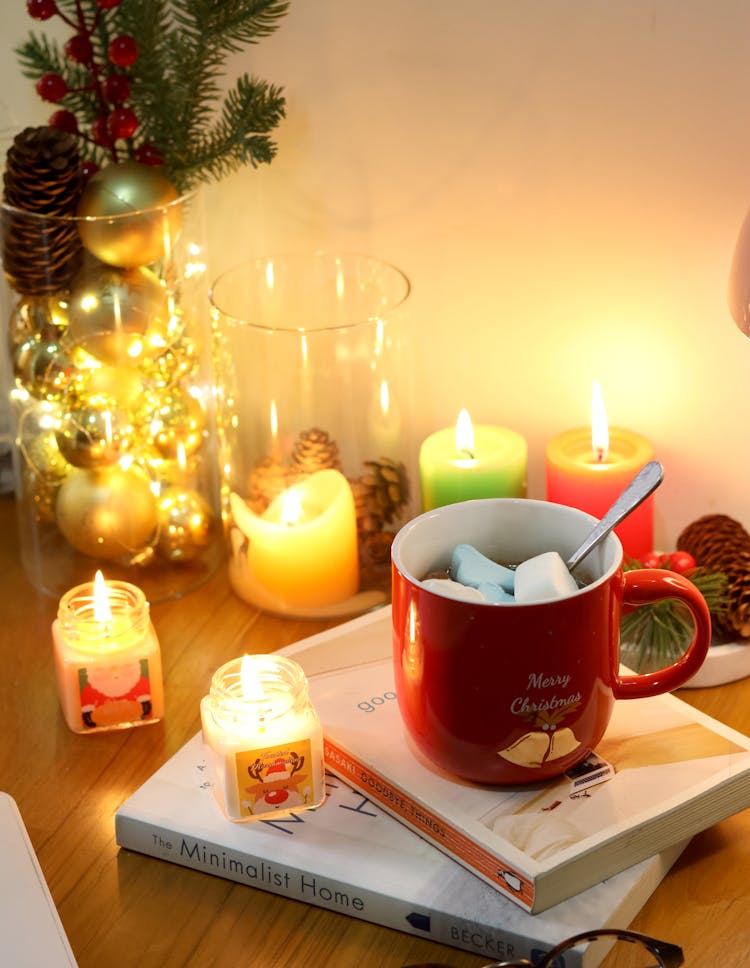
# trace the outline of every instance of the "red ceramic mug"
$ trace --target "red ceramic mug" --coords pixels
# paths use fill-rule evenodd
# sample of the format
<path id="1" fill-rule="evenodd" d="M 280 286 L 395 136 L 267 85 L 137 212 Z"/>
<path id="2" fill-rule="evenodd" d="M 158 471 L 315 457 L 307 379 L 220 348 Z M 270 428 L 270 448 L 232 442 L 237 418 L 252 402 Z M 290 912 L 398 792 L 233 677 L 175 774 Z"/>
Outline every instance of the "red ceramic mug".
<path id="1" fill-rule="evenodd" d="M 567 506 L 524 499 L 483 499 L 440 507 L 414 518 L 400 530 L 392 545 L 393 639 L 396 691 L 403 722 L 414 743 L 429 760 L 452 774 L 481 783 L 524 785 L 560 775 L 582 760 L 604 735 L 616 699 L 644 698 L 676 689 L 694 675 L 705 659 L 711 638 L 710 616 L 702 595 L 689 580 L 665 570 L 647 569 L 623 572 L 621 541 L 612 533 L 576 570 L 587 584 L 568 597 L 544 602 L 495 604 L 454 600 L 424 587 L 420 581 L 431 571 L 447 568 L 455 545 L 468 543 L 493 560 L 512 565 L 546 551 L 557 551 L 566 561 L 597 522 L 592 516 Z M 623 606 L 638 606 L 666 598 L 678 599 L 688 607 L 696 624 L 693 639 L 683 655 L 672 665 L 644 675 L 619 675 L 619 621 Z"/>

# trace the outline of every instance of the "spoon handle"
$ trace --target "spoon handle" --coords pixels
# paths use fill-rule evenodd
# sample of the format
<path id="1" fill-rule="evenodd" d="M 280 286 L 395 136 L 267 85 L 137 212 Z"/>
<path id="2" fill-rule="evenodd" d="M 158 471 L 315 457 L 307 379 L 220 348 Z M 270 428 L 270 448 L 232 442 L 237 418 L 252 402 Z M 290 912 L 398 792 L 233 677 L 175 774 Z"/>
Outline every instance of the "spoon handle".
<path id="1" fill-rule="evenodd" d="M 637 507 L 659 486 L 663 478 L 663 468 L 660 462 L 652 461 L 646 464 L 619 496 L 590 533 L 584 542 L 567 562 L 568 569 L 572 571 L 595 546 L 629 514 Z"/>

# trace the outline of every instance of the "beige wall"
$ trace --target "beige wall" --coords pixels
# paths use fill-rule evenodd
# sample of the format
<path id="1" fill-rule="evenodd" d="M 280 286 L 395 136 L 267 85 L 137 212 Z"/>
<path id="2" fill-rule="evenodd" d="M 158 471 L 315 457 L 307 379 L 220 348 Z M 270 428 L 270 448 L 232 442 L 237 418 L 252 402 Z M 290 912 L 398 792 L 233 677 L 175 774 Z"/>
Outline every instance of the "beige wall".
<path id="1" fill-rule="evenodd" d="M 267 170 L 238 172 L 209 191 L 211 256 L 215 272 L 257 253 L 315 247 L 365 251 L 397 264 L 412 278 L 411 321 L 417 339 L 415 440 L 452 421 L 464 405 L 477 421 L 504 423 L 525 434 L 530 444 L 530 495 L 544 497 L 543 445 L 555 432 L 587 422 L 591 380 L 600 378 L 611 421 L 650 436 L 668 475 L 657 497 L 657 543 L 670 548 L 682 527 L 705 513 L 726 512 L 750 527 L 749 344 L 734 327 L 726 307 L 727 277 L 735 238 L 750 201 L 750 6 L 743 0 L 467 0 L 463 4 L 441 0 L 295 0 L 278 33 L 243 55 L 232 65 L 285 87 L 289 114 L 278 135 L 279 156 Z M 21 3 L 3 9 L 6 53 L 0 62 L 0 97 L 14 124 L 39 123 L 49 113 L 20 76 L 10 49 L 31 25 Z"/>

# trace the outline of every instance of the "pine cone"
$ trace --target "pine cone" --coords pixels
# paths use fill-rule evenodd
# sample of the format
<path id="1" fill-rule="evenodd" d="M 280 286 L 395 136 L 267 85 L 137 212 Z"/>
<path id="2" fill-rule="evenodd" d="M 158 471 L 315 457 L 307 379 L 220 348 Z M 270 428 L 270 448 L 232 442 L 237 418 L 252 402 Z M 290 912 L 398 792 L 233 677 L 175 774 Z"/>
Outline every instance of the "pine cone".
<path id="1" fill-rule="evenodd" d="M 341 470 L 341 466 L 338 447 L 335 441 L 330 438 L 327 432 L 317 428 L 313 428 L 301 433 L 295 445 L 291 456 L 293 463 L 301 474 L 311 474 L 321 470 L 332 468 Z"/>
<path id="2" fill-rule="evenodd" d="M 750 535 L 739 522 L 726 515 L 716 514 L 702 517 L 685 528 L 678 538 L 677 548 L 691 553 L 699 566 L 708 570 L 723 573 L 727 579 L 727 594 L 728 606 L 725 615 L 712 617 L 715 630 L 728 637 L 750 638 Z"/>
<path id="3" fill-rule="evenodd" d="M 366 471 L 361 477 L 350 482 L 354 496 L 357 514 L 358 530 L 361 534 L 371 534 L 383 529 L 384 525 L 392 522 L 399 511 L 409 500 L 409 484 L 404 464 L 397 464 L 388 458 L 383 457 L 378 460 L 365 461 Z"/>
<path id="4" fill-rule="evenodd" d="M 79 157 L 74 136 L 53 127 L 28 127 L 18 134 L 7 154 L 3 183 L 5 204 L 19 211 L 3 210 L 3 266 L 7 280 L 16 291 L 25 295 L 46 296 L 66 291 L 80 262 L 82 247 L 76 224 L 66 218 L 74 215 L 83 189 Z"/>
<path id="5" fill-rule="evenodd" d="M 266 510 L 270 503 L 284 491 L 295 484 L 300 476 L 300 472 L 296 468 L 283 466 L 270 457 L 263 457 L 258 462 L 249 477 L 247 502 L 254 512 L 260 515 Z"/>

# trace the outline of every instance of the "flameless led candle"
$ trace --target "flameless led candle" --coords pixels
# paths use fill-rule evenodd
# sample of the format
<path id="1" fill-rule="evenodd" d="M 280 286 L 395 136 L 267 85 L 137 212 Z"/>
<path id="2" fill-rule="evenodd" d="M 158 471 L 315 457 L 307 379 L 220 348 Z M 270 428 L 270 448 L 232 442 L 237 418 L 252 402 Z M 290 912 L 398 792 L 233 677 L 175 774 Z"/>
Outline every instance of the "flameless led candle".
<path id="1" fill-rule="evenodd" d="M 465 409 L 460 412 L 455 428 L 445 428 L 427 437 L 420 448 L 419 465 L 423 510 L 477 498 L 500 497 L 526 497 L 527 447 L 525 439 L 515 431 L 506 428 L 486 425 L 473 426 L 468 413 Z"/>
<path id="2" fill-rule="evenodd" d="M 308 695 L 307 681 L 299 664 L 290 658 L 274 655 L 246 655 L 219 668 L 212 678 L 209 695 L 201 700 L 201 717 L 204 743 L 212 750 L 216 779 L 214 790 L 218 803 L 230 821 L 244 821 L 282 815 L 321 805 L 325 797 L 325 788 L 322 727 Z"/>
<path id="3" fill-rule="evenodd" d="M 237 593 L 252 604 L 272 612 L 293 613 L 297 610 L 324 609 L 349 598 L 357 593 L 359 582 L 356 512 L 352 491 L 344 475 L 332 468 L 311 475 L 277 497 L 262 515 L 256 515 L 235 493 L 229 497 L 234 522 L 245 540 L 234 547 L 230 567 L 230 578 Z"/>
<path id="4" fill-rule="evenodd" d="M 157 637 L 149 616 L 149 605 L 142 590 L 126 582 L 104 580 L 101 572 L 97 572 L 95 580 L 75 587 L 60 598 L 57 618 L 53 624 L 54 659 L 61 706 L 67 724 L 75 733 L 88 733 L 153 723 L 162 718 L 164 711 L 164 698 L 160 649 Z"/>
<path id="5" fill-rule="evenodd" d="M 592 427 L 565 431 L 551 440 L 546 449 L 547 501 L 576 507 L 600 518 L 630 481 L 654 455 L 652 443 L 637 433 L 618 427 L 609 428 L 599 386 L 595 381 L 592 391 Z M 626 557 L 638 558 L 653 549 L 654 509 L 651 495 L 614 530 L 622 542 Z"/>

